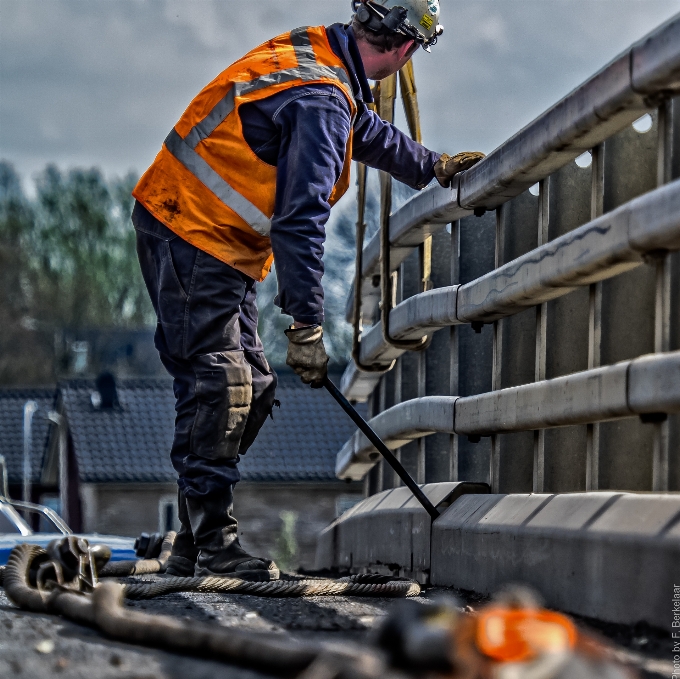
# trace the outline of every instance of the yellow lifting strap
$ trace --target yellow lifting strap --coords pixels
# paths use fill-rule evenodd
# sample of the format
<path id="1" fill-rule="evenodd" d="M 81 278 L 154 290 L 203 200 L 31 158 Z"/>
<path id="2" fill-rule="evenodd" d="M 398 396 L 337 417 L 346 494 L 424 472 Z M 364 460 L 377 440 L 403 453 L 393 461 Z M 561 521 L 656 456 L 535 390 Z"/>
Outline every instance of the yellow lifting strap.
<path id="1" fill-rule="evenodd" d="M 410 136 L 418 143 L 422 143 L 422 135 L 414 71 L 412 59 L 399 71 L 399 79 L 404 111 L 408 124 Z"/>
<path id="2" fill-rule="evenodd" d="M 411 59 L 399 72 L 399 80 L 405 116 L 407 120 L 410 135 L 417 143 L 422 143 L 422 135 L 413 64 Z M 420 261 L 423 292 L 432 288 L 431 274 L 432 238 L 428 237 L 420 247 Z"/>
<path id="3" fill-rule="evenodd" d="M 381 171 L 380 184 L 381 190 L 380 223 L 382 235 L 381 240 L 381 314 L 384 338 L 390 344 L 412 350 L 423 349 L 428 343 L 428 338 L 424 337 L 418 341 L 401 342 L 390 337 L 389 330 L 389 313 L 396 303 L 397 281 L 397 272 L 389 273 L 389 239 L 387 235 L 392 204 L 391 177 Z M 354 321 L 352 354 L 358 369 L 369 371 L 382 368 L 379 366 L 362 366 L 358 357 L 360 357 L 362 262 L 363 241 L 366 226 L 364 220 L 366 202 L 367 180 L 366 167 L 358 163 L 358 202 L 357 245 L 354 299 Z M 410 136 L 418 143 L 422 143 L 422 136 L 413 64 L 411 60 L 398 72 L 399 86 Z M 373 91 L 375 105 L 371 106 L 384 121 L 394 123 L 397 88 L 397 73 L 374 84 Z M 432 240 L 430 236 L 420 247 L 420 268 L 422 279 L 422 291 L 432 288 L 431 269 Z"/>

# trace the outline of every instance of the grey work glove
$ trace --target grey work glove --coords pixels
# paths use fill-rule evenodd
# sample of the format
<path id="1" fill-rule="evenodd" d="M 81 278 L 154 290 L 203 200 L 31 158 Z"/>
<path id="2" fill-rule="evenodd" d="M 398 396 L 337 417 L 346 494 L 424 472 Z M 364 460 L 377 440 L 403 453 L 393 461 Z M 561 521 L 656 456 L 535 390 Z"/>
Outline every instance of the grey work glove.
<path id="1" fill-rule="evenodd" d="M 317 388 L 322 387 L 321 383 L 327 373 L 327 366 L 329 359 L 323 341 L 323 330 L 320 325 L 295 329 L 293 325 L 285 331 L 289 341 L 286 364 L 292 368 L 296 374 L 300 376 L 303 382 Z"/>
<path id="2" fill-rule="evenodd" d="M 452 180 L 455 175 L 468 169 L 484 158 L 485 154 L 478 152 L 461 152 L 452 157 L 445 153 L 441 155 L 434 167 L 435 176 L 440 185 L 445 188 L 450 188 Z"/>

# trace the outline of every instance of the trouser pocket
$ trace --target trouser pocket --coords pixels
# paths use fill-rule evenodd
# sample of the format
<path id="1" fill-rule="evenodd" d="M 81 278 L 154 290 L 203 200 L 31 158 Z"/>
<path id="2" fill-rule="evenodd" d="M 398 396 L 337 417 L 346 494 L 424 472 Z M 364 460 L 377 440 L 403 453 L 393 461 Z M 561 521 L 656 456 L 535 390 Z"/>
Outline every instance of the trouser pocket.
<path id="1" fill-rule="evenodd" d="M 184 322 L 192 271 L 198 250 L 165 228 L 168 233 L 164 237 L 141 230 L 137 230 L 137 249 L 142 272 L 158 321 L 155 341 L 157 349 L 176 358 L 182 357 L 184 349 Z M 184 274 L 182 280 L 180 273 Z"/>
<path id="2" fill-rule="evenodd" d="M 251 369 L 244 357 L 243 351 L 227 351 L 196 356 L 191 362 L 196 377 L 195 390 L 197 408 L 190 439 L 191 452 L 200 457 L 212 460 L 236 458 L 250 409 L 252 397 L 252 382 Z"/>
<path id="3" fill-rule="evenodd" d="M 277 383 L 277 376 L 275 372 L 269 365 L 262 351 L 245 351 L 247 360 L 251 367 L 253 392 L 250 412 L 247 421 L 241 441 L 239 454 L 243 455 L 253 443 L 265 421 L 271 414 L 274 403 Z"/>

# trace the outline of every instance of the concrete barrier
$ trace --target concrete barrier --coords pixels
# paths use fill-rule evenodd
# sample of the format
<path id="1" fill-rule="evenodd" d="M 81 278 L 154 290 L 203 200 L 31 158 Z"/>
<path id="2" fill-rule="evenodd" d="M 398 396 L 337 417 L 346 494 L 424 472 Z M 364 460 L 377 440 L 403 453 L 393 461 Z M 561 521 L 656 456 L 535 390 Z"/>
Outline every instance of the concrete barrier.
<path id="1" fill-rule="evenodd" d="M 515 582 L 528 584 L 540 592 L 548 606 L 569 612 L 608 621 L 628 624 L 642 621 L 670 630 L 673 586 L 680 584 L 680 495 L 595 492 L 594 493 L 466 496 L 459 499 L 432 525 L 431 582 L 437 585 L 450 586 L 490 594 L 506 584 Z"/>
<path id="2" fill-rule="evenodd" d="M 369 497 L 346 512 L 320 534 L 317 544 L 316 568 L 321 569 L 335 568 L 356 573 L 369 571 L 414 578 L 423 583 L 427 582 L 430 568 L 430 540 L 431 522 L 428 515 L 406 487 L 398 487 Z M 424 493 L 440 511 L 466 493 L 489 493 L 489 487 L 485 484 L 462 482 L 448 482 L 421 486 Z"/>
<path id="3" fill-rule="evenodd" d="M 436 586 L 448 586 L 490 595 L 509 583 L 521 583 L 536 589 L 551 608 L 615 623 L 632 624 L 642 621 L 664 629 L 670 629 L 674 585 L 680 585 L 680 494 L 601 492 L 558 494 L 489 494 L 485 484 L 442 483 L 423 486 L 428 497 L 441 509 L 450 505 L 433 524 L 406 488 L 397 488 L 371 496 L 340 517 L 320 535 L 317 547 L 317 567 L 399 574 Z"/>

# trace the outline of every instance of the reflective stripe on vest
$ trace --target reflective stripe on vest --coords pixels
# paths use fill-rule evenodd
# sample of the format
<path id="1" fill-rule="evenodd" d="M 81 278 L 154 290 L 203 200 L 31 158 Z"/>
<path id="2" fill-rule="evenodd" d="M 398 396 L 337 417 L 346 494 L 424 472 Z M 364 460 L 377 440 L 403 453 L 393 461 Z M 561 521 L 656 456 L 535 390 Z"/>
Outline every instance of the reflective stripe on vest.
<path id="1" fill-rule="evenodd" d="M 298 63 L 298 68 L 280 70 L 254 79 L 250 81 L 234 83 L 227 93 L 200 122 L 196 124 L 183 139 L 173 128 L 165 141 L 165 145 L 170 153 L 191 173 L 252 228 L 262 236 L 268 236 L 271 229 L 271 220 L 246 198 L 239 193 L 195 151 L 197 145 L 212 134 L 216 129 L 235 108 L 235 98 L 263 88 L 295 80 L 310 81 L 326 78 L 339 81 L 345 85 L 351 95 L 352 89 L 347 73 L 343 68 L 322 65 L 318 63 L 306 28 L 298 28 L 291 32 L 290 37 Z"/>

